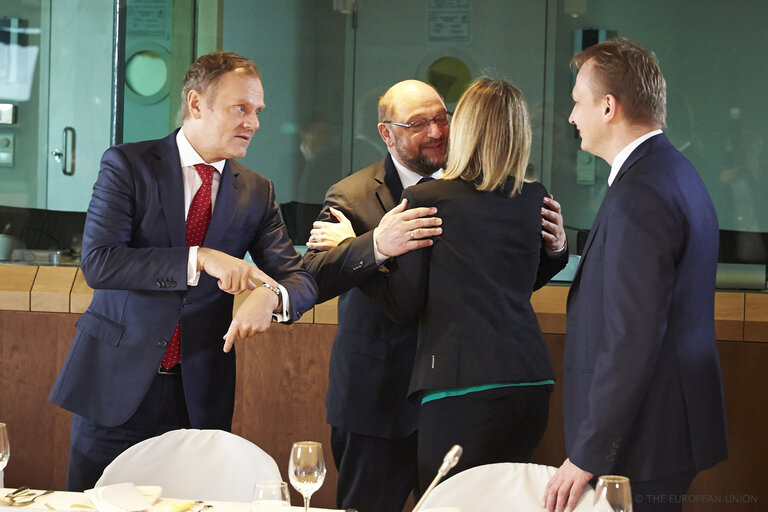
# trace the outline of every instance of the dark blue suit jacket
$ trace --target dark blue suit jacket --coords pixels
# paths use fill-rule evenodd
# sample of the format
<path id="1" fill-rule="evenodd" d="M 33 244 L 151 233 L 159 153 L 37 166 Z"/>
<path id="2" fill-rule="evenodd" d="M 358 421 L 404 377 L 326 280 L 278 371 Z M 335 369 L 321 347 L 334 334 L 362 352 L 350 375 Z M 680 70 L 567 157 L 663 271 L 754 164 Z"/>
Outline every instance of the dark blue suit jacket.
<path id="1" fill-rule="evenodd" d="M 86 217 L 81 268 L 89 285 L 95 290 L 91 304 L 77 324 L 77 333 L 49 400 L 66 409 L 109 427 L 122 424 L 134 413 L 149 388 L 177 323 L 181 320 L 182 378 L 192 428 L 230 429 L 234 402 L 235 374 L 235 351 L 225 354 L 222 350 L 224 335 L 232 318 L 233 296 L 218 289 L 217 280 L 202 272 L 198 286 L 187 287 L 188 248 L 185 244 L 185 219 L 182 171 L 174 133 L 163 139 L 122 145 L 106 150 Z M 300 265 L 300 259 L 293 247 L 278 213 L 272 182 L 233 161 L 226 162 L 204 246 L 242 258 L 248 250 L 258 266 L 286 287 L 290 298 L 292 321 L 297 319 L 315 303 L 316 287 L 312 278 Z"/>
<path id="2" fill-rule="evenodd" d="M 677 473 L 708 468 L 727 456 L 727 447 L 723 395 L 714 326 L 715 277 L 718 254 L 718 225 L 712 202 L 696 170 L 661 134 L 648 139 L 632 152 L 608 190 L 594 222 L 569 294 L 564 369 L 564 421 L 567 454 L 574 464 L 597 475 L 612 473 L 643 481 Z"/>

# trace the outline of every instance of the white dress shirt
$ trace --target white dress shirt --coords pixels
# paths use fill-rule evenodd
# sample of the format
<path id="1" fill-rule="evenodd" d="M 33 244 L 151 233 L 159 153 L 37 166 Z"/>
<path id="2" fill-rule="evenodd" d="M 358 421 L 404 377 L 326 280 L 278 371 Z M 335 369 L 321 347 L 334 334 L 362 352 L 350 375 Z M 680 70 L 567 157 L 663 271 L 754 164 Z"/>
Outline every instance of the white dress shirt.
<path id="1" fill-rule="evenodd" d="M 651 137 L 662 133 L 661 128 L 647 133 L 636 139 L 619 152 L 612 163 L 611 170 L 608 180 L 608 185 L 611 186 L 623 164 L 631 154 L 638 146 Z"/>
<path id="2" fill-rule="evenodd" d="M 187 139 L 182 128 L 177 133 L 176 140 L 180 158 L 180 162 L 183 176 L 184 192 L 185 222 L 188 214 L 192 199 L 202 184 L 202 180 L 194 167 L 197 164 L 205 164 L 213 166 L 216 171 L 213 175 L 211 192 L 212 212 L 215 207 L 217 195 L 222 178 L 221 174 L 225 165 L 225 160 L 208 163 L 203 160 Z M 197 260 L 198 246 L 191 246 L 188 257 L 187 282 L 188 286 L 197 286 L 201 272 L 197 269 Z M 282 312 L 273 314 L 273 318 L 279 322 L 289 321 L 290 300 L 286 289 L 278 283 L 282 299 Z"/>

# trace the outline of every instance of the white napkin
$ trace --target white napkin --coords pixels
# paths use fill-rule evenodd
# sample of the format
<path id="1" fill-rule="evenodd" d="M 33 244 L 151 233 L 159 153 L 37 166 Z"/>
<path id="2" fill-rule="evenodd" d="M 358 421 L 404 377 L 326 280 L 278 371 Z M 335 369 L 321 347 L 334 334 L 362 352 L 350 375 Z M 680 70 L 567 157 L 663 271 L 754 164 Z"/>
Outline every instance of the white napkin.
<path id="1" fill-rule="evenodd" d="M 131 483 L 122 483 L 99 487 L 85 491 L 86 495 L 100 512 L 136 512 L 149 510 L 158 499 L 162 492 L 162 488 L 157 486 L 143 486 L 140 488 Z"/>

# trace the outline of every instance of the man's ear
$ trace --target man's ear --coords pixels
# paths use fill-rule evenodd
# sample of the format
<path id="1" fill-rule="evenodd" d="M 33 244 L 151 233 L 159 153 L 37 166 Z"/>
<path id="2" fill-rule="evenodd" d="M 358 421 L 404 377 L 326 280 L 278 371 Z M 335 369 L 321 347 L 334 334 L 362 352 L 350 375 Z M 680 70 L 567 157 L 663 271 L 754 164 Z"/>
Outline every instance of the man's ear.
<path id="1" fill-rule="evenodd" d="M 392 135 L 391 130 L 389 125 L 384 123 L 378 123 L 377 127 L 379 132 L 382 139 L 388 147 L 394 147 L 394 139 Z"/>
<path id="2" fill-rule="evenodd" d="M 603 99 L 603 116 L 604 122 L 609 122 L 613 120 L 617 114 L 617 110 L 619 106 L 618 101 L 615 96 L 611 94 L 607 94 Z"/>
<path id="3" fill-rule="evenodd" d="M 192 89 L 188 93 L 186 98 L 188 110 L 192 118 L 198 119 L 201 117 L 200 110 L 201 112 L 202 104 L 203 100 L 200 92 L 196 90 Z"/>

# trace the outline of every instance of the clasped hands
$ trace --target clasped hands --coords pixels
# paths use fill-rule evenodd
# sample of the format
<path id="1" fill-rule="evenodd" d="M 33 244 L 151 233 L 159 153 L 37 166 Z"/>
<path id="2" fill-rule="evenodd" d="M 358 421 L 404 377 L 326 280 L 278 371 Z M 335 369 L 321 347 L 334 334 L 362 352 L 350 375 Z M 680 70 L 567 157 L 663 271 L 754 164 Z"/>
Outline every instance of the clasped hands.
<path id="1" fill-rule="evenodd" d="M 407 210 L 407 199 L 403 199 L 399 204 L 384 215 L 375 230 L 376 248 L 378 252 L 387 257 L 399 256 L 411 250 L 429 246 L 433 244 L 431 237 L 442 234 L 442 219 L 432 216 L 437 213 L 437 209 L 433 207 L 420 207 Z M 320 221 L 314 222 L 307 245 L 309 249 L 324 251 L 334 248 L 347 238 L 356 236 L 350 222 L 342 212 L 331 206 L 330 211 L 338 222 Z"/>
<path id="2" fill-rule="evenodd" d="M 234 315 L 228 330 L 224 337 L 224 352 L 229 352 L 235 341 L 245 339 L 257 333 L 266 331 L 270 327 L 273 313 L 279 306 L 278 296 L 271 290 L 261 286 L 259 282 L 267 283 L 274 288 L 278 288 L 278 283 L 265 273 L 256 267 L 243 260 L 210 248 L 200 247 L 198 251 L 197 269 L 203 271 L 218 279 L 218 287 L 227 293 L 238 294 L 246 290 L 252 290 L 251 294 L 243 302 Z"/>
<path id="3" fill-rule="evenodd" d="M 441 219 L 433 216 L 438 212 L 435 207 L 421 207 L 407 210 L 407 199 L 403 199 L 397 206 L 385 214 L 375 229 L 376 250 L 387 258 L 399 256 L 411 250 L 429 246 L 433 244 L 431 237 L 442 234 Z M 343 240 L 356 236 L 349 219 L 338 209 L 331 207 L 330 212 L 338 222 L 322 221 L 314 222 L 307 245 L 310 250 L 326 251 L 339 245 Z M 544 201 L 541 209 L 542 221 L 542 236 L 546 250 L 553 257 L 566 250 L 567 244 L 560 204 L 550 194 Z"/>

